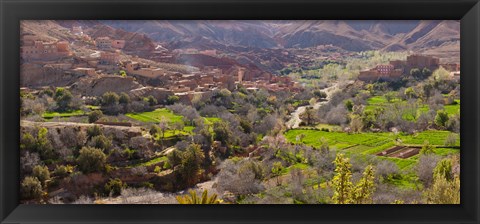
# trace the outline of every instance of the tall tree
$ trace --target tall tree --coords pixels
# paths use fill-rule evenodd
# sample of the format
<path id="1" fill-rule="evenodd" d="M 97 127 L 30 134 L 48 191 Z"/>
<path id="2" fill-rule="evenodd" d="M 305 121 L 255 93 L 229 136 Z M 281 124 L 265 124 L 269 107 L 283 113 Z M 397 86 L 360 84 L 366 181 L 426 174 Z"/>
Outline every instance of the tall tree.
<path id="1" fill-rule="evenodd" d="M 350 196 L 353 186 L 351 180 L 352 174 L 350 169 L 351 165 L 349 161 L 349 158 L 345 158 L 344 154 L 338 154 L 336 158 L 333 163 L 336 165 L 335 172 L 336 174 L 333 179 L 332 183 L 334 187 L 334 191 L 333 200 L 335 204 L 346 204 L 350 203 Z"/>
<path id="2" fill-rule="evenodd" d="M 371 195 L 373 194 L 374 188 L 375 171 L 372 165 L 368 165 L 365 169 L 362 177 L 354 188 L 351 194 L 351 202 L 357 204 L 365 204 L 372 203 L 372 200 Z"/>

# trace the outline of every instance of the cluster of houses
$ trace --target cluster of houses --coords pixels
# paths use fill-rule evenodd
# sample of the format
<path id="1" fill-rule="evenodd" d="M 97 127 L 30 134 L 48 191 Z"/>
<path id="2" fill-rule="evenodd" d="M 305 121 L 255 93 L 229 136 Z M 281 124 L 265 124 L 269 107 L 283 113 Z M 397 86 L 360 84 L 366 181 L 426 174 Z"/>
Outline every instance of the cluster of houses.
<path id="1" fill-rule="evenodd" d="M 380 80 L 387 81 L 394 81 L 400 79 L 404 75 L 409 73 L 411 69 L 416 68 L 421 69 L 426 68 L 433 71 L 441 67 L 445 69 L 450 72 L 452 78 L 459 79 L 460 75 L 460 66 L 458 63 L 454 63 L 440 64 L 440 59 L 432 56 L 420 55 L 415 54 L 413 55 L 409 55 L 406 60 L 393 60 L 386 64 L 378 65 L 375 67 L 364 71 L 360 71 L 358 79 L 362 81 L 369 82 Z"/>
<path id="2" fill-rule="evenodd" d="M 193 70 L 186 73 L 175 72 L 157 67 L 153 64 L 147 63 L 137 57 L 127 57 L 121 52 L 126 44 L 125 40 L 120 40 L 107 37 L 99 37 L 94 40 L 84 33 L 81 26 L 73 26 L 70 32 L 78 39 L 90 39 L 86 54 L 78 54 L 78 51 L 71 50 L 70 46 L 75 49 L 74 43 L 68 43 L 67 41 L 45 42 L 32 35 L 24 35 L 21 50 L 22 59 L 37 63 L 56 60 L 55 65 L 66 74 L 95 77 L 99 77 L 103 74 L 117 74 L 125 72 L 127 76 L 133 77 L 138 81 L 154 88 L 158 93 L 160 89 L 163 95 L 177 95 L 183 103 L 189 103 L 194 96 L 212 92 L 213 90 L 226 88 L 232 90 L 241 85 L 248 90 L 266 89 L 270 91 L 300 91 L 301 89 L 298 83 L 293 81 L 288 77 L 278 77 L 266 72 L 261 73 L 251 71 L 247 68 L 236 66 L 230 68 L 211 66 L 205 66 L 199 70 Z M 201 54 L 214 57 L 218 56 L 217 50 L 178 49 L 172 52 L 159 45 L 155 48 L 153 57 L 169 60 L 174 54 Z M 60 60 L 67 57 L 75 60 Z"/>
<path id="3" fill-rule="evenodd" d="M 54 60 L 59 59 L 65 57 L 71 56 L 71 52 L 69 49 L 69 43 L 66 41 L 59 41 L 45 42 L 37 39 L 37 37 L 33 35 L 24 35 L 22 38 L 23 43 L 20 49 L 21 58 L 25 60 Z"/>

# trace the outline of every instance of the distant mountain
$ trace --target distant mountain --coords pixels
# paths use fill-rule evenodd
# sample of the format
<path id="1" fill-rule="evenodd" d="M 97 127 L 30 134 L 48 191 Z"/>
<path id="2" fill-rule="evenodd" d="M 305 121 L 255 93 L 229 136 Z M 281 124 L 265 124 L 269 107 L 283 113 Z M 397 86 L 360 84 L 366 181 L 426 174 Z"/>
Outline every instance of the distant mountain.
<path id="1" fill-rule="evenodd" d="M 337 21 L 329 20 L 317 21 L 313 20 L 285 21 L 217 21 L 202 20 L 188 21 L 170 21 L 166 20 L 158 21 L 129 21 L 115 20 L 101 22 L 112 27 L 123 29 L 127 31 L 144 33 L 156 41 L 165 43 L 173 48 L 194 48 L 205 49 L 209 48 L 224 49 L 235 47 L 254 48 L 304 48 L 330 44 L 351 51 L 359 51 L 380 49 L 389 50 L 418 50 L 441 46 L 445 44 L 459 44 L 460 34 L 460 21 L 418 21 L 414 20 L 400 21 L 380 21 L 376 20 L 362 21 L 355 20 Z"/>
<path id="2" fill-rule="evenodd" d="M 165 42 L 176 42 L 181 41 L 185 38 L 191 38 L 193 44 L 203 45 L 207 43 L 211 45 L 219 44 L 227 46 L 233 45 L 249 47 L 268 48 L 272 48 L 277 47 L 277 43 L 272 38 L 273 34 L 271 29 L 261 21 L 237 21 L 233 23 L 229 21 L 180 21 L 182 20 L 172 21 L 163 20 L 159 21 L 125 21 L 115 20 L 113 21 L 101 21 L 105 24 L 118 28 L 133 32 L 140 32 L 148 34 L 152 38 L 158 41 Z M 204 40 L 195 37 L 204 37 Z M 192 44 L 188 47 L 194 47 Z"/>

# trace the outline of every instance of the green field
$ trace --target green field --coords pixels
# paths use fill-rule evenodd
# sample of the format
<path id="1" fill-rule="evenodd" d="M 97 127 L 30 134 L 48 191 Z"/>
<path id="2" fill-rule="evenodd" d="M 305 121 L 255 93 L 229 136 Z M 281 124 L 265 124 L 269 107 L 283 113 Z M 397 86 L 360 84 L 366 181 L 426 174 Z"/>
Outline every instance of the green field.
<path id="1" fill-rule="evenodd" d="M 182 117 L 183 116 L 174 114 L 173 112 L 165 108 L 160 108 L 153 111 L 138 113 L 129 113 L 125 114 L 126 116 L 131 118 L 142 122 L 153 123 L 159 123 L 163 117 L 170 123 L 182 122 Z"/>
<path id="2" fill-rule="evenodd" d="M 403 101 L 398 98 L 394 98 L 390 103 L 387 100 L 384 96 L 374 96 L 367 99 L 367 104 L 365 107 L 365 111 L 372 111 L 378 108 L 383 108 L 387 105 L 391 103 L 398 102 L 402 102 L 407 103 L 407 101 Z M 456 104 L 448 105 L 444 105 L 444 110 L 450 115 L 455 115 L 460 113 L 460 100 L 455 100 Z M 424 104 L 419 106 L 417 113 L 417 118 L 421 113 L 425 113 L 429 111 L 429 106 L 426 104 Z M 406 116 L 402 117 L 407 120 L 412 120 Z"/>
<path id="3" fill-rule="evenodd" d="M 73 110 L 75 111 L 57 112 L 46 112 L 42 114 L 42 117 L 46 119 L 50 119 L 56 117 L 68 117 L 77 116 L 81 116 L 85 115 L 85 112 L 81 110 Z"/>
<path id="4" fill-rule="evenodd" d="M 183 116 L 176 114 L 168 109 L 164 108 L 160 108 L 153 111 L 148 112 L 136 113 L 127 113 L 126 116 L 138 121 L 149 123 L 159 123 L 163 117 L 170 125 L 179 122 L 183 122 Z M 180 135 L 187 135 L 191 134 L 194 129 L 194 126 L 185 126 L 183 130 L 179 131 L 180 130 L 166 130 L 164 136 L 166 138 L 168 138 Z M 214 117 L 205 117 L 205 124 L 210 125 L 221 120 L 220 118 Z"/>
<path id="5" fill-rule="evenodd" d="M 351 134 L 343 132 L 328 132 L 317 130 L 293 129 L 286 132 L 285 136 L 289 142 L 297 143 L 297 136 L 303 134 L 304 138 L 300 141 L 307 145 L 315 147 L 320 147 L 322 138 L 327 141 L 331 149 L 336 150 L 340 150 L 349 156 L 354 154 L 363 156 L 374 155 L 391 147 L 395 146 L 395 140 L 398 138 L 405 145 L 418 146 L 422 146 L 427 139 L 431 145 L 438 147 L 433 150 L 437 154 L 443 156 L 460 152 L 459 151 L 460 143 L 459 134 L 453 134 L 457 136 L 457 141 L 453 148 L 444 146 L 445 139 L 452 132 L 444 131 L 433 131 L 431 130 L 418 133 L 411 135 L 402 134 L 396 135 L 392 133 L 361 133 Z M 381 157 L 378 158 L 389 160 L 396 163 L 401 169 L 406 169 L 412 167 L 416 162 L 419 156 L 415 156 L 405 159 Z"/>
<path id="6" fill-rule="evenodd" d="M 165 156 L 161 156 L 163 157 L 159 157 L 152 159 L 151 160 L 136 164 L 128 166 L 129 167 L 134 167 L 145 166 L 149 166 L 154 165 L 161 162 L 167 161 L 169 159 Z"/>

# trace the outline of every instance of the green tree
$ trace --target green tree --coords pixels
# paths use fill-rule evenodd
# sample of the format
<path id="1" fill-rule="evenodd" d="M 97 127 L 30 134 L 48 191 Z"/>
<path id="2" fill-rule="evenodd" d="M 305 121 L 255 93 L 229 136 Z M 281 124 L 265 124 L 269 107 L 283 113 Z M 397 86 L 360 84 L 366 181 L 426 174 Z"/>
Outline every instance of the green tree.
<path id="1" fill-rule="evenodd" d="M 102 131 L 100 127 L 101 126 L 95 125 L 88 127 L 87 130 L 87 136 L 90 138 L 92 138 L 99 135 L 102 135 Z"/>
<path id="2" fill-rule="evenodd" d="M 372 199 L 371 197 L 375 189 L 374 181 L 375 177 L 375 173 L 373 165 L 368 165 L 365 169 L 363 173 L 362 177 L 355 186 L 351 180 L 352 176 L 351 169 L 351 164 L 348 158 L 345 158 L 343 154 L 338 154 L 334 161 L 335 167 L 335 175 L 332 181 L 332 184 L 334 188 L 334 194 L 332 198 L 335 204 L 363 204 L 372 203 Z"/>
<path id="3" fill-rule="evenodd" d="M 423 78 L 423 75 L 421 70 L 417 68 L 414 68 L 410 70 L 410 75 L 413 77 L 418 79 Z"/>
<path id="4" fill-rule="evenodd" d="M 20 145 L 20 149 L 30 151 L 34 151 L 36 148 L 36 141 L 34 137 L 29 133 L 22 133 L 21 136 Z"/>
<path id="5" fill-rule="evenodd" d="M 385 94 L 384 95 L 385 99 L 390 103 L 395 99 L 395 92 L 389 92 Z"/>
<path id="6" fill-rule="evenodd" d="M 420 152 L 421 155 L 426 154 L 433 154 L 434 152 L 434 148 L 435 148 L 434 146 L 430 144 L 428 140 L 425 140 L 421 149 Z"/>
<path id="7" fill-rule="evenodd" d="M 119 104 L 129 104 L 131 101 L 130 96 L 124 92 L 122 92 L 121 94 L 120 92 L 119 99 Z"/>
<path id="8" fill-rule="evenodd" d="M 303 120 L 305 120 L 307 125 L 311 125 L 314 124 L 315 120 L 316 110 L 312 109 L 314 108 L 309 106 L 307 107 L 306 107 L 304 112 L 300 115 L 300 118 Z"/>
<path id="9" fill-rule="evenodd" d="M 80 151 L 79 155 L 77 159 L 78 167 L 83 173 L 88 173 L 100 171 L 104 170 L 104 169 L 106 162 L 106 156 L 101 149 L 90 147 L 83 147 Z"/>
<path id="10" fill-rule="evenodd" d="M 174 149 L 168 154 L 167 155 L 168 162 L 172 167 L 173 168 L 181 163 L 182 159 L 182 153 L 176 149 Z"/>
<path id="11" fill-rule="evenodd" d="M 148 97 L 143 100 L 147 102 L 149 102 L 147 103 L 151 106 L 157 105 L 158 103 L 156 98 L 151 95 L 148 96 Z"/>
<path id="12" fill-rule="evenodd" d="M 431 74 L 432 76 L 432 74 L 431 70 L 427 68 L 423 68 L 422 70 L 422 74 L 423 78 L 428 78 Z"/>
<path id="13" fill-rule="evenodd" d="M 109 182 L 106 183 L 104 187 L 106 194 L 113 196 L 117 196 L 121 194 L 122 189 L 126 188 L 127 186 L 127 185 L 117 178 L 113 179 L 110 179 Z"/>
<path id="14" fill-rule="evenodd" d="M 281 162 L 274 162 L 272 167 L 271 171 L 274 177 L 276 177 L 277 186 L 278 186 L 282 183 L 280 183 L 280 179 L 279 178 L 282 173 L 284 169 L 284 168 Z"/>
<path id="15" fill-rule="evenodd" d="M 57 155 L 56 154 L 51 143 L 48 138 L 48 130 L 43 127 L 39 129 L 36 142 L 36 147 L 40 156 L 42 160 L 48 160 L 55 159 Z"/>
<path id="16" fill-rule="evenodd" d="M 95 110 L 91 112 L 88 115 L 88 119 L 89 123 L 93 123 L 97 121 L 102 117 L 103 117 L 103 114 L 101 110 Z"/>
<path id="17" fill-rule="evenodd" d="M 91 139 L 89 145 L 92 147 L 96 148 L 101 149 L 106 152 L 107 152 L 111 149 L 112 145 L 112 141 L 108 138 L 103 135 L 97 135 Z"/>
<path id="18" fill-rule="evenodd" d="M 219 121 L 214 123 L 213 131 L 214 133 L 214 140 L 219 141 L 226 145 L 230 145 L 232 142 L 233 137 L 233 133 L 227 123 L 223 121 Z"/>
<path id="19" fill-rule="evenodd" d="M 32 171 L 32 176 L 37 178 L 42 184 L 44 186 L 46 186 L 46 182 L 50 180 L 50 173 L 48 169 L 48 167 L 44 166 L 40 166 L 38 165 L 34 167 Z"/>
<path id="20" fill-rule="evenodd" d="M 35 177 L 27 176 L 22 182 L 20 188 L 21 193 L 21 197 L 25 199 L 36 199 L 41 197 L 43 193 L 42 186 L 41 182 Z"/>
<path id="21" fill-rule="evenodd" d="M 361 178 L 354 188 L 351 194 L 351 202 L 355 204 L 370 204 L 372 203 L 372 199 L 371 197 L 375 188 L 374 183 L 375 176 L 375 172 L 373 167 L 372 165 L 368 165 L 365 169 Z"/>
<path id="22" fill-rule="evenodd" d="M 453 180 L 452 165 L 451 159 L 447 158 L 445 158 L 440 161 L 435 168 L 433 173 L 434 177 L 441 177 L 447 180 L 447 181 L 451 181 Z"/>
<path id="23" fill-rule="evenodd" d="M 177 103 L 175 102 L 179 102 L 180 99 L 179 96 L 173 95 L 169 95 L 171 96 L 168 96 L 167 100 L 167 104 L 171 104 L 170 105 Z"/>
<path id="24" fill-rule="evenodd" d="M 68 176 L 68 175 L 73 167 L 69 166 L 69 167 L 62 165 L 58 166 L 58 164 L 53 172 L 54 175 L 62 178 Z"/>
<path id="25" fill-rule="evenodd" d="M 345 106 L 347 109 L 347 110 L 351 112 L 353 109 L 353 104 L 352 100 L 348 100 L 346 101 L 345 102 Z"/>
<path id="26" fill-rule="evenodd" d="M 450 147 L 455 146 L 457 140 L 457 136 L 453 133 L 451 133 L 446 137 L 445 141 L 444 145 L 445 143 L 445 145 Z"/>
<path id="27" fill-rule="evenodd" d="M 71 103 L 73 99 L 73 94 L 72 96 L 71 92 L 64 88 L 58 87 L 55 92 L 54 97 L 53 97 L 56 102 L 58 107 L 58 111 L 66 111 L 71 109 Z"/>
<path id="28" fill-rule="evenodd" d="M 118 104 L 119 102 L 119 97 L 117 93 L 113 92 L 105 92 L 102 97 L 102 105 L 105 106 L 113 106 Z"/>
<path id="29" fill-rule="evenodd" d="M 180 165 L 178 167 L 178 171 L 184 182 L 189 186 L 193 185 L 197 182 L 199 175 L 202 172 L 201 165 L 206 157 L 201 149 L 200 145 L 196 144 L 190 144 L 186 151 L 183 153 Z"/>
<path id="30" fill-rule="evenodd" d="M 188 192 L 190 193 L 189 194 L 182 196 L 176 196 L 177 201 L 181 204 L 219 204 L 220 202 L 217 198 L 217 194 L 208 195 L 208 190 L 204 190 L 201 197 L 197 196 L 197 195 L 196 191 L 192 190 Z"/>
<path id="31" fill-rule="evenodd" d="M 349 161 L 349 158 L 345 158 L 344 154 L 337 154 L 336 158 L 333 163 L 335 164 L 335 175 L 332 182 L 334 189 L 334 194 L 332 199 L 335 204 L 346 204 L 350 203 L 350 196 L 352 191 L 353 185 L 351 181 L 352 175 L 351 170 L 351 165 Z"/>
<path id="32" fill-rule="evenodd" d="M 444 159 L 439 162 L 434 170 L 434 181 L 432 187 L 426 190 L 424 195 L 426 200 L 427 204 L 460 204 L 460 180 L 459 176 L 453 175 L 452 172 L 452 159 Z"/>
<path id="33" fill-rule="evenodd" d="M 435 121 L 434 121 L 437 126 L 442 127 L 446 127 L 446 125 L 449 119 L 448 114 L 447 112 L 443 110 L 439 110 L 436 115 L 435 117 Z"/>
<path id="34" fill-rule="evenodd" d="M 409 99 L 416 98 L 417 96 L 415 90 L 411 87 L 407 87 L 409 88 L 406 88 L 404 92 L 405 96 Z"/>

